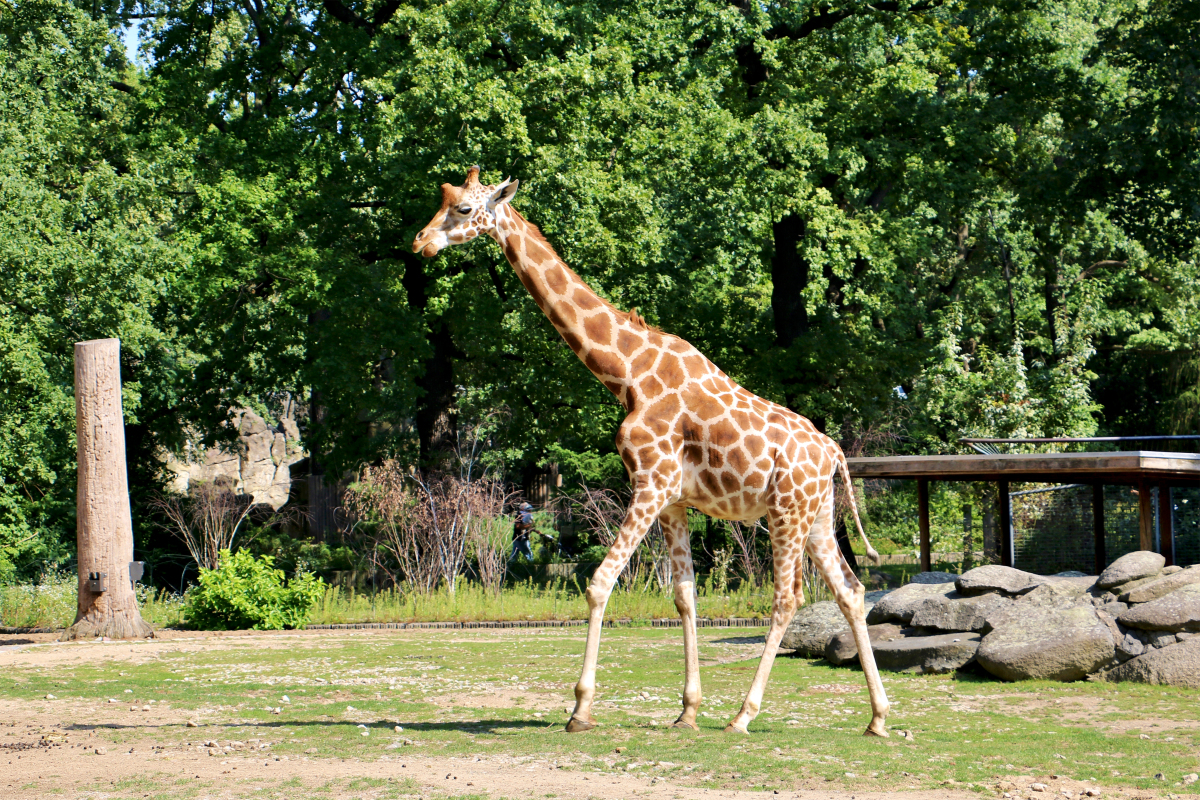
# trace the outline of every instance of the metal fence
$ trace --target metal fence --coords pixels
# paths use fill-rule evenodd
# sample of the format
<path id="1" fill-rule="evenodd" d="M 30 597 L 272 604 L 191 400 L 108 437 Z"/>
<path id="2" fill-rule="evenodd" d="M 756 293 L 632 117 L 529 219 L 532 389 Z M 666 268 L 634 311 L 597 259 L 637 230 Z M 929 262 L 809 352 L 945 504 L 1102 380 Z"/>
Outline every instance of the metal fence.
<path id="1" fill-rule="evenodd" d="M 1014 564 L 1017 568 L 1040 574 L 1050 574 L 1075 569 L 1090 575 L 1094 571 L 1093 488 L 1089 485 L 1014 484 L 1010 493 L 1012 513 Z M 1105 541 L 1106 557 L 1110 563 L 1120 556 L 1140 549 L 1139 514 L 1138 496 L 1131 486 L 1110 485 L 1104 487 Z M 1200 563 L 1200 487 L 1176 488 L 1171 491 L 1171 509 L 1160 503 L 1157 489 L 1152 494 L 1155 517 L 1154 532 L 1158 536 L 1158 513 L 1171 513 L 1173 518 L 1176 563 L 1183 565 Z"/>

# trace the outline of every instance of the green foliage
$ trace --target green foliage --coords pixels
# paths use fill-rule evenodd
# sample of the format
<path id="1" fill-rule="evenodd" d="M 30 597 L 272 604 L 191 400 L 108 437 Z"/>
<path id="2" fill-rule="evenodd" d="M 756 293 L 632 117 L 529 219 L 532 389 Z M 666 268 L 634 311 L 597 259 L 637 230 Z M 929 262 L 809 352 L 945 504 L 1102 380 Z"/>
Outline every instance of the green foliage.
<path id="1" fill-rule="evenodd" d="M 233 553 L 222 551 L 219 567 L 214 570 L 201 569 L 198 584 L 187 593 L 187 620 L 190 625 L 203 630 L 226 630 L 235 629 L 276 630 L 302 628 L 307 621 L 315 605 L 325 593 L 325 584 L 321 579 L 305 572 L 297 573 L 291 581 L 285 581 L 285 573 L 273 567 L 274 560 L 269 556 L 255 557 L 244 549 Z"/>

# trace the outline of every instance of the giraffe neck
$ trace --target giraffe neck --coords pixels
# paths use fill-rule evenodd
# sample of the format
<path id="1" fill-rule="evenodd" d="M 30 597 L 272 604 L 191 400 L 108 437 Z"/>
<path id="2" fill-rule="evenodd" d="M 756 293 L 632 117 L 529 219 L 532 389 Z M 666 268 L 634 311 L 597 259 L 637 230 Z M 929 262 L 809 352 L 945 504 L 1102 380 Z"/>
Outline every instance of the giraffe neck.
<path id="1" fill-rule="evenodd" d="M 628 368 L 622 355 L 641 349 L 653 334 L 636 312 L 623 312 L 602 298 L 561 260 L 539 230 L 508 205 L 498 208 L 496 228 L 489 232 L 500 245 L 525 288 L 568 345 L 590 371 L 629 409 L 633 401 Z"/>

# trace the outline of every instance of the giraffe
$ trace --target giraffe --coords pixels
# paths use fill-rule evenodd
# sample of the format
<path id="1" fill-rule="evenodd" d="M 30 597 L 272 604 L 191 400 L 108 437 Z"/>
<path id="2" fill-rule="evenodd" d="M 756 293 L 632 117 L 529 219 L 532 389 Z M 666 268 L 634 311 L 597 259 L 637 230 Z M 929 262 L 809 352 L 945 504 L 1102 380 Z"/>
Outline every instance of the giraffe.
<path id="1" fill-rule="evenodd" d="M 480 167 L 474 166 L 461 186 L 441 185 L 442 206 L 413 242 L 413 251 L 432 258 L 445 247 L 468 242 L 484 232 L 498 243 L 527 291 L 580 361 L 612 392 L 628 413 L 616 434 L 616 446 L 632 481 L 633 495 L 615 542 L 586 588 L 589 620 L 582 674 L 575 689 L 576 704 L 565 729 L 580 733 L 596 726 L 591 713 L 604 610 L 618 576 L 655 519 L 659 519 L 672 563 L 674 599 L 683 629 L 685 672 L 682 712 L 673 727 L 698 730 L 696 718 L 701 702 L 693 570 L 686 514 L 687 507 L 726 521 L 768 518 L 775 582 L 771 620 L 762 657 L 742 706 L 725 731 L 744 734 L 758 712 L 780 640 L 802 598 L 802 554 L 806 552 L 822 574 L 852 630 L 869 691 L 872 717 L 864 735 L 889 736 L 884 725 L 889 703 L 874 660 L 865 621 L 864 588 L 839 552 L 834 533 L 834 476 L 838 472 L 847 489 L 856 526 L 873 561 L 879 558 L 862 532 L 844 453 L 806 418 L 755 395 L 735 383 L 688 342 L 649 326 L 635 309 L 624 313 L 598 295 L 558 257 L 541 233 L 510 205 L 520 182 L 514 179 L 490 186 L 479 182 Z"/>

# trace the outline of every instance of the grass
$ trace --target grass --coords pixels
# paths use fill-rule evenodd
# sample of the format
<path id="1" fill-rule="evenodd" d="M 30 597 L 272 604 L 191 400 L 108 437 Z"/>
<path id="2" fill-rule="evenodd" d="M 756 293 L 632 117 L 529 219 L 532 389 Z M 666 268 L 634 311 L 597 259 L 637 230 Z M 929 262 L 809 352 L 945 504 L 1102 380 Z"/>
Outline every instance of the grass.
<path id="1" fill-rule="evenodd" d="M 462 581 L 453 595 L 444 587 L 428 595 L 390 589 L 367 595 L 331 586 L 313 611 L 310 623 L 323 624 L 370 622 L 532 620 L 578 620 L 587 618 L 588 610 L 581 583 L 559 579 L 543 587 L 529 581 L 508 586 L 497 596 L 476 583 Z M 754 587 L 744 582 L 740 587 L 719 593 L 706 586 L 700 586 L 697 602 L 698 615 L 702 617 L 769 617 L 773 593 L 773 585 Z M 671 593 L 651 586 L 631 589 L 619 588 L 613 592 L 606 610 L 606 618 L 640 620 L 678 616 Z"/>
<path id="2" fill-rule="evenodd" d="M 427 632 L 403 631 L 351 635 L 299 634 L 222 640 L 223 650 L 171 649 L 168 643 L 140 665 L 94 659 L 6 670 L 0 689 L 7 697 L 38 705 L 47 692 L 72 698 L 94 735 L 120 745 L 147 740 L 170 749 L 205 740 L 263 740 L 275 755 L 368 761 L 389 757 L 501 756 L 552 764 L 579 773 L 655 775 L 692 788 L 784 789 L 829 787 L 849 791 L 890 791 L 947 786 L 996 797 L 1014 776 L 1081 780 L 1103 789 L 1195 794 L 1200 785 L 1182 786 L 1182 777 L 1198 769 L 1200 731 L 1195 726 L 1195 692 L 1165 686 L 1039 683 L 1005 684 L 971 672 L 940 676 L 883 675 L 893 706 L 887 726 L 911 731 L 914 738 L 864 739 L 870 710 L 861 672 L 798 658 L 777 658 L 761 716 L 750 725 L 751 737 L 726 736 L 721 730 L 739 707 L 756 665 L 758 644 L 726 631 L 700 630 L 704 700 L 699 735 L 664 728 L 677 714 L 682 675 L 679 631 L 634 627 L 605 631 L 598 677 L 597 730 L 577 737 L 561 733 L 581 659 L 583 635 L 571 630 Z M 109 697 L 152 698 L 201 721 L 197 730 L 170 723 L 109 725 Z M 156 791 L 150 776 L 141 791 Z"/>
<path id="3" fill-rule="evenodd" d="M 73 573 L 55 572 L 46 574 L 33 583 L 0 585 L 0 626 L 19 628 L 65 628 L 74 622 L 77 608 L 77 578 Z M 173 627 L 183 624 L 183 599 L 180 595 L 138 584 L 137 593 L 140 610 L 144 620 L 157 627 Z"/>

